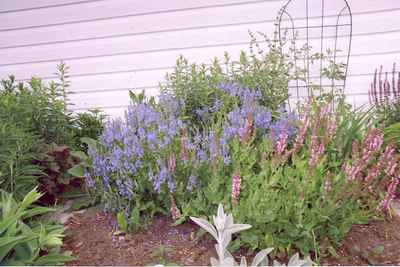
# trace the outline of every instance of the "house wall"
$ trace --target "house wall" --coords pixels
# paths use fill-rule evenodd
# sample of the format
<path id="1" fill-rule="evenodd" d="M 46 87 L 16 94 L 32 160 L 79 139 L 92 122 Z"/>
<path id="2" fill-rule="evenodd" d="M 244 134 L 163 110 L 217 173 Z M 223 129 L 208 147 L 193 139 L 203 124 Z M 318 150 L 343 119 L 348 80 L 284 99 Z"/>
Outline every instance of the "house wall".
<path id="1" fill-rule="evenodd" d="M 62 60 L 70 66 L 71 98 L 74 103 L 73 109 L 78 111 L 96 107 L 102 108 L 111 115 L 120 115 L 129 102 L 128 90 L 134 88 L 140 90 L 145 89 L 148 94 L 156 95 L 158 83 L 163 81 L 166 73 L 172 69 L 178 56 L 182 54 L 191 61 L 209 63 L 214 56 L 222 57 L 225 50 L 234 57 L 238 55 L 240 50 L 248 50 L 249 39 L 248 30 L 259 31 L 272 35 L 274 28 L 273 24 L 279 10 L 286 1 L 276 0 L 167 0 L 149 0 L 145 1 L 133 0 L 0 0 L 0 78 L 4 78 L 9 74 L 14 74 L 18 80 L 27 80 L 33 75 L 49 80 L 55 78 L 56 65 Z M 393 62 L 400 62 L 400 0 L 348 0 L 353 14 L 353 38 L 346 91 L 350 102 L 358 105 L 369 101 L 366 94 L 375 68 L 382 65 L 389 70 Z"/>

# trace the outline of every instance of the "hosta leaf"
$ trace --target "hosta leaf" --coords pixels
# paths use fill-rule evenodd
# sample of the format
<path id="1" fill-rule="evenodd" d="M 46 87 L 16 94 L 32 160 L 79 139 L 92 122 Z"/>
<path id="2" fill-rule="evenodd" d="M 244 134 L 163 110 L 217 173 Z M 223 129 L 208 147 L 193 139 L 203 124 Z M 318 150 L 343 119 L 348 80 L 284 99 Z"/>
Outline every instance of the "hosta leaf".
<path id="1" fill-rule="evenodd" d="M 41 266 L 52 265 L 59 265 L 62 263 L 74 260 L 75 258 L 71 256 L 63 254 L 50 254 L 43 256 L 38 259 L 34 262 L 36 266 L 37 265 Z"/>
<path id="2" fill-rule="evenodd" d="M 18 243 L 23 242 L 28 242 L 26 241 L 36 238 L 33 236 L 34 237 L 30 237 L 23 235 L 19 235 L 21 236 L 5 237 L 1 237 L 0 240 L 0 263 L 4 258 Z"/>
<path id="3" fill-rule="evenodd" d="M 56 210 L 52 208 L 42 207 L 36 207 L 31 209 L 30 209 L 23 213 L 24 214 L 20 217 L 23 219 L 27 219 L 32 217 L 38 215 L 54 211 Z"/>
<path id="4" fill-rule="evenodd" d="M 43 195 L 37 192 L 37 188 L 36 187 L 30 191 L 24 198 L 20 204 L 18 211 L 17 211 L 18 213 L 24 210 L 33 203 L 37 201 L 37 200 Z"/>

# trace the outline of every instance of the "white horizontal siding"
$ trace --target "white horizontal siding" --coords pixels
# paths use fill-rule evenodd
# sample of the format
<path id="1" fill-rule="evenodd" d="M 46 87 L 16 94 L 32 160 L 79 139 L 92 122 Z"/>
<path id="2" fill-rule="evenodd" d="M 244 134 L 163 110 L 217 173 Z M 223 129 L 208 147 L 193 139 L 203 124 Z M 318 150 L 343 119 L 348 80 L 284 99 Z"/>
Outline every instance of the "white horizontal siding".
<path id="1" fill-rule="evenodd" d="M 4 78 L 9 74 L 15 74 L 18 80 L 25 80 L 34 75 L 48 79 L 54 78 L 55 66 L 63 59 L 71 68 L 71 90 L 76 93 L 70 97 L 75 104 L 74 109 L 79 110 L 96 107 L 104 107 L 111 115 L 121 114 L 128 103 L 128 90 L 133 88 L 146 89 L 147 94 L 156 94 L 158 83 L 163 81 L 167 71 L 171 71 L 178 56 L 182 54 L 192 61 L 209 64 L 213 56 L 221 58 L 226 50 L 236 59 L 240 50 L 248 50 L 248 30 L 264 32 L 271 36 L 274 29 L 273 23 L 279 9 L 287 1 L 275 0 L 258 1 L 244 0 L 175 0 L 165 1 L 149 0 L 145 1 L 133 0 L 60 0 L 56 1 L 42 0 L 31 1 L 25 0 L 0 0 L 0 78 Z M 374 69 L 381 64 L 389 68 L 393 62 L 400 62 L 400 0 L 348 0 L 353 13 L 353 39 L 346 91 L 349 95 L 350 101 L 359 104 L 366 100 L 365 95 Z M 336 18 L 333 13 L 336 9 L 334 0 L 324 1 L 331 6 L 325 14 L 327 24 L 334 23 Z M 316 36 L 311 34 L 311 46 L 320 44 Z M 341 36 L 338 43 L 345 43 L 347 36 Z M 320 20 L 316 18 L 310 20 L 310 25 Z M 301 17 L 296 23 L 302 23 Z"/>
<path id="2" fill-rule="evenodd" d="M 57 7 L 69 5 L 74 4 L 78 4 L 91 2 L 98 1 L 104 1 L 102 0 L 56 0 L 58 1 L 50 0 L 18 0 L 14 1 L 2 1 L 1 5 L 0 6 L 0 13 L 9 13 L 13 12 L 26 11 L 30 10 L 47 8 L 52 7 Z"/>

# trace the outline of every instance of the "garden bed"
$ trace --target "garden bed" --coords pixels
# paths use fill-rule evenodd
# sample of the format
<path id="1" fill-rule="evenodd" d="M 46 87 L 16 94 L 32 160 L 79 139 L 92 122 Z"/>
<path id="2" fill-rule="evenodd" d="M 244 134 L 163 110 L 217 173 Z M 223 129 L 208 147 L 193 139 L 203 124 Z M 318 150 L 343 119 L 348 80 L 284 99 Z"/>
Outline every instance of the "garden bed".
<path id="1" fill-rule="evenodd" d="M 205 235 L 200 238 L 195 237 L 198 227 L 193 224 L 188 223 L 173 227 L 170 225 L 173 223 L 170 218 L 159 216 L 154 219 L 152 224 L 145 230 L 139 231 L 133 234 L 125 235 L 115 235 L 115 228 L 111 218 L 102 213 L 97 213 L 92 210 L 84 214 L 78 214 L 69 220 L 68 224 L 67 237 L 64 244 L 64 249 L 73 251 L 73 255 L 78 258 L 67 265 L 111 265 L 118 266 L 123 265 L 138 266 L 159 264 L 159 263 L 179 265 L 209 265 L 209 260 L 210 256 L 214 256 L 214 241 Z"/>
<path id="2" fill-rule="evenodd" d="M 158 215 L 147 229 L 128 235 L 115 235 L 115 228 L 110 217 L 93 209 L 83 214 L 77 214 L 67 223 L 68 227 L 67 234 L 64 245 L 64 250 L 71 250 L 76 259 L 67 265 L 136 265 L 144 265 L 169 264 L 185 266 L 192 265 L 202 266 L 209 265 L 209 257 L 215 257 L 214 242 L 207 234 L 197 238 L 198 227 L 191 223 L 187 223 L 172 227 L 172 219 Z M 398 251 L 400 245 L 400 221 L 398 217 L 391 220 L 377 220 L 365 225 L 354 225 L 337 252 L 337 257 L 322 258 L 321 263 L 325 265 L 340 265 L 344 266 L 355 265 L 400 265 L 400 255 Z M 248 256 L 243 250 L 235 254 L 235 258 L 240 258 L 241 254 Z"/>

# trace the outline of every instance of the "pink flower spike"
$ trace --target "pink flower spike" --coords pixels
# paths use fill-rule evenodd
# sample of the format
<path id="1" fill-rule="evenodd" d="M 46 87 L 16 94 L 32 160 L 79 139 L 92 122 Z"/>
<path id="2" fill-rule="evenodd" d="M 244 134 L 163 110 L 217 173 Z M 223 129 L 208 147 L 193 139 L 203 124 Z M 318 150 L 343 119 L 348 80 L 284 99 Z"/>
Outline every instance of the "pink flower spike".
<path id="1" fill-rule="evenodd" d="M 240 174 L 240 170 L 238 169 L 237 168 L 232 177 L 232 187 L 231 191 L 232 195 L 232 205 L 235 206 L 238 204 L 239 199 L 240 195 L 241 179 Z"/>

